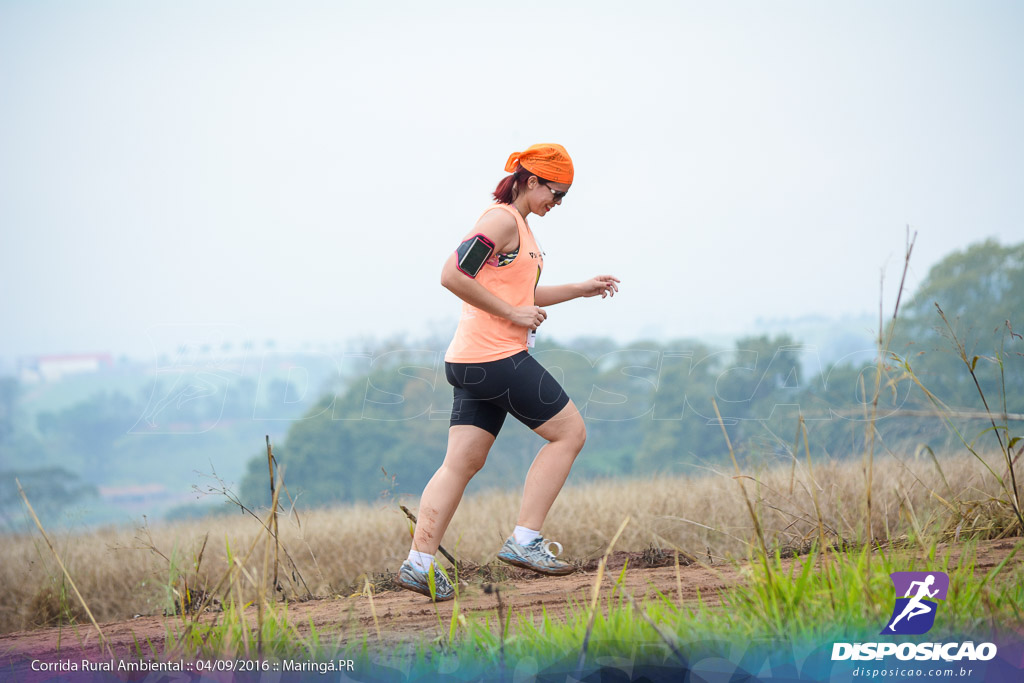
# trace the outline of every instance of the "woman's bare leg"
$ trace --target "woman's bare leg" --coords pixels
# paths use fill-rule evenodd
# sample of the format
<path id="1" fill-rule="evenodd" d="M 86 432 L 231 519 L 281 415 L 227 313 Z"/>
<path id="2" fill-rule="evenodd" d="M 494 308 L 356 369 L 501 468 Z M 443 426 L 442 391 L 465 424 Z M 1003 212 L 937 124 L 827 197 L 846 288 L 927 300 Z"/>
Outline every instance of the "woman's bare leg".
<path id="1" fill-rule="evenodd" d="M 483 466 L 495 438 L 489 431 L 470 425 L 455 425 L 450 428 L 446 455 L 442 464 L 425 487 L 420 500 L 419 514 L 413 538 L 412 550 L 434 555 L 461 499 L 468 482 Z"/>
<path id="2" fill-rule="evenodd" d="M 586 441 L 586 430 L 583 420 L 574 404 L 571 400 L 557 415 L 534 431 L 549 441 L 539 451 L 527 475 L 517 525 L 539 531 L 554 501 L 561 489 L 575 459 Z"/>

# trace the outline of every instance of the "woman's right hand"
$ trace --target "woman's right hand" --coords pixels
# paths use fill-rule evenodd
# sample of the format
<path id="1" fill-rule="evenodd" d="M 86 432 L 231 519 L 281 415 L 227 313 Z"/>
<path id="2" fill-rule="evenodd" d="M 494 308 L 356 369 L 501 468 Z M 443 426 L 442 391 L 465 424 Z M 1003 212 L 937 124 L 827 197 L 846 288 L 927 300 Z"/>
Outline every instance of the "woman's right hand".
<path id="1" fill-rule="evenodd" d="M 523 306 L 513 308 L 511 314 L 508 319 L 515 324 L 521 326 L 534 330 L 546 319 L 547 315 L 546 311 L 542 308 L 537 306 Z"/>

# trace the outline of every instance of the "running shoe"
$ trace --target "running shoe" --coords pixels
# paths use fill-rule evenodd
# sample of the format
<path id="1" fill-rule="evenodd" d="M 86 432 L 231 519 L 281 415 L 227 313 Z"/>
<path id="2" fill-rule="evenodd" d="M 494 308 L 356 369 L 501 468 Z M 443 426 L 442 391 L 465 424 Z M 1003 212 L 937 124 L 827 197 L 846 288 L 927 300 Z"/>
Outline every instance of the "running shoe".
<path id="1" fill-rule="evenodd" d="M 402 587 L 429 597 L 431 597 L 428 574 L 412 566 L 407 559 L 402 565 L 399 572 L 393 582 Z M 436 602 L 451 600 L 454 596 L 454 590 L 449 581 L 439 569 L 434 564 L 435 590 L 434 598 Z"/>
<path id="2" fill-rule="evenodd" d="M 557 560 L 556 555 L 549 551 L 550 546 L 557 546 L 559 555 L 562 551 L 562 547 L 559 543 L 539 537 L 524 546 L 517 544 L 513 536 L 509 536 L 498 555 L 498 559 L 506 563 L 547 575 L 565 575 L 575 572 L 577 568 L 568 563 Z"/>

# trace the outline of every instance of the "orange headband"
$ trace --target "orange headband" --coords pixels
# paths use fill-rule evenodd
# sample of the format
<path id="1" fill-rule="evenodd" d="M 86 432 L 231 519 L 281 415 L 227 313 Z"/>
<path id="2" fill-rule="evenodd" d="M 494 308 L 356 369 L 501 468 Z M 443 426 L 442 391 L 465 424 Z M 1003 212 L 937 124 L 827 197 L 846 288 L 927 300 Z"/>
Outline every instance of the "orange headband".
<path id="1" fill-rule="evenodd" d="M 505 165 L 505 172 L 515 172 L 517 164 L 547 181 L 569 184 L 573 183 L 574 171 L 572 161 L 564 147 L 557 144 L 543 143 L 531 146 L 522 152 L 516 152 L 511 155 Z"/>

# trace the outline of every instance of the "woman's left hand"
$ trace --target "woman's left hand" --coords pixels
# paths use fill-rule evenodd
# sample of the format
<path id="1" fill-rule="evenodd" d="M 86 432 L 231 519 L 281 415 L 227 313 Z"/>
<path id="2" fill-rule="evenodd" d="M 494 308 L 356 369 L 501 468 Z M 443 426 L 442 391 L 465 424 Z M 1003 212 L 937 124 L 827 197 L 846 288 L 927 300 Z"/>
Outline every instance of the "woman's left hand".
<path id="1" fill-rule="evenodd" d="M 620 280 L 610 275 L 600 275 L 580 284 L 581 290 L 581 296 L 587 298 L 599 295 L 603 298 L 614 295 L 618 290 L 618 284 Z"/>

